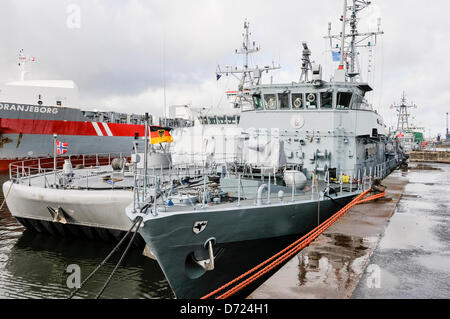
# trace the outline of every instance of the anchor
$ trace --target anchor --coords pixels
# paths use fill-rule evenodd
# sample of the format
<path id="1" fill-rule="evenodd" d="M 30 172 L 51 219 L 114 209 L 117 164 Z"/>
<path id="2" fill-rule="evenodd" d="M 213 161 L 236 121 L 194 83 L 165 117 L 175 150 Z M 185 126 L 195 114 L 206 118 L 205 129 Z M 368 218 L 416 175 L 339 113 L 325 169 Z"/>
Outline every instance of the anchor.
<path id="1" fill-rule="evenodd" d="M 53 222 L 57 223 L 66 224 L 68 219 L 70 220 L 71 219 L 68 214 L 64 211 L 64 209 L 60 207 L 56 210 L 53 208 L 49 206 L 47 208 L 49 211 L 53 219 Z"/>

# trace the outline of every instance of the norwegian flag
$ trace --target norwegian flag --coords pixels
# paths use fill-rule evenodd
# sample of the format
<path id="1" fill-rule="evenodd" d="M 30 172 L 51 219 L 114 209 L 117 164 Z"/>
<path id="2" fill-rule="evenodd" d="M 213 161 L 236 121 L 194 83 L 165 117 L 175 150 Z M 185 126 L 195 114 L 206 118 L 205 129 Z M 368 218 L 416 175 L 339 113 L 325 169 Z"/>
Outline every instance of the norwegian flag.
<path id="1" fill-rule="evenodd" d="M 64 143 L 59 141 L 56 141 L 57 156 L 58 155 L 62 155 L 66 153 L 67 153 L 68 149 L 68 143 Z"/>
<path id="2" fill-rule="evenodd" d="M 402 133 L 400 133 L 396 136 L 399 138 L 405 137 L 406 136 Z"/>

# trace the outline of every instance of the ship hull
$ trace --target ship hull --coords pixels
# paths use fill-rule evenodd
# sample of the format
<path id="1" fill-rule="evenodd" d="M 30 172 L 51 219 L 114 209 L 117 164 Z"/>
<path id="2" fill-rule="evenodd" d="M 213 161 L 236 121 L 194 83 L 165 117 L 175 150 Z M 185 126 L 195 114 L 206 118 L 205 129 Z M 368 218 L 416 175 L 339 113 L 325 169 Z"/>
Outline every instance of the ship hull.
<path id="1" fill-rule="evenodd" d="M 352 193 L 337 198 L 333 201 L 328 199 L 320 202 L 320 217 L 318 213 L 318 201 L 310 201 L 259 207 L 250 207 L 233 210 L 225 210 L 182 214 L 148 219 L 140 232 L 147 244 L 151 247 L 177 298 L 185 299 L 200 298 L 237 277 L 280 250 L 293 240 L 293 235 L 300 237 L 308 232 L 330 217 L 343 206 L 352 200 L 356 194 Z M 194 259 L 208 257 L 204 244 L 214 237 L 215 269 L 211 271 L 206 271 L 197 264 Z M 193 233 L 193 225 L 199 221 L 207 221 L 207 226 L 200 234 Z"/>
<path id="2" fill-rule="evenodd" d="M 69 145 L 68 152 L 64 155 L 103 153 L 131 153 L 134 141 L 145 135 L 145 126 L 139 123 L 134 124 L 129 122 L 123 123 L 118 120 L 114 120 L 115 113 L 109 113 L 109 118 L 87 117 L 82 110 L 71 108 L 49 107 L 41 107 L 29 105 L 19 105 L 8 103 L 0 103 L 0 171 L 7 170 L 10 163 L 24 159 L 54 156 L 54 133 L 58 140 Z"/>
<path id="3" fill-rule="evenodd" d="M 94 241 L 112 242 L 113 243 L 119 242 L 125 235 L 126 231 L 89 226 L 74 224 L 63 224 L 50 221 L 30 218 L 15 217 L 19 223 L 32 233 L 41 233 L 53 236 L 88 239 Z M 145 242 L 140 235 L 136 235 L 133 241 L 133 246 L 141 250 L 145 248 Z"/>
<path id="4" fill-rule="evenodd" d="M 96 191 L 74 190 L 68 191 L 60 189 L 51 189 L 40 187 L 32 187 L 21 184 L 15 184 L 11 185 L 12 181 L 8 181 L 3 184 L 3 193 L 7 194 L 6 202 L 11 213 L 21 224 L 30 229 L 59 235 L 70 234 L 72 229 L 80 229 L 77 233 L 86 234 L 89 238 L 89 228 L 104 239 L 111 237 L 104 234 L 109 232 L 115 238 L 120 234 L 129 230 L 132 224 L 123 212 L 128 204 L 133 201 L 133 192 L 128 190 L 100 190 Z M 48 206 L 57 211 L 59 207 L 63 209 L 66 215 L 66 223 L 55 222 Z"/>

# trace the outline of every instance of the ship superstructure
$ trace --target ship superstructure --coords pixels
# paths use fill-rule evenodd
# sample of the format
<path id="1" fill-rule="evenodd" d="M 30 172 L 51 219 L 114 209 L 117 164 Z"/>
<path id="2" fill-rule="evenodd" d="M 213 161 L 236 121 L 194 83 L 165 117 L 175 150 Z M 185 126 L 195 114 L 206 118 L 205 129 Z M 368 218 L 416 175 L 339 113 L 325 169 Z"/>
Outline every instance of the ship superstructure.
<path id="1" fill-rule="evenodd" d="M 199 126 L 191 125 L 190 129 L 183 129 L 178 143 L 176 138 L 171 148 L 171 153 L 176 158 L 178 152 L 183 160 L 187 158 L 200 159 L 205 164 L 209 159 L 224 164 L 237 163 L 255 170 L 273 170 L 273 166 L 299 169 L 310 178 L 315 171 L 323 176 L 329 169 L 335 174 L 354 174 L 359 170 L 367 169 L 394 155 L 396 146 L 389 140 L 387 128 L 381 116 L 367 101 L 367 94 L 373 90 L 370 84 L 363 81 L 359 71 L 358 48 L 373 48 L 377 42 L 377 37 L 382 34 L 380 20 L 376 31 L 361 33 L 357 30 L 358 21 L 357 14 L 368 6 L 368 1 L 354 1 L 349 7 L 346 0 L 343 14 L 341 18 L 344 36 L 331 34 L 331 23 L 327 37 L 334 55 L 338 55 L 339 65 L 330 82 L 324 80 L 322 66 L 310 61 L 311 50 L 306 42 L 302 43 L 301 74 L 298 82 L 264 84 L 261 76 L 268 71 L 279 69 L 276 65 L 261 67 L 249 65 L 249 56 L 261 50 L 251 39 L 250 24 L 245 20 L 242 46 L 236 53 L 242 55 L 244 65 L 240 67 L 218 67 L 217 76 L 232 75 L 238 80 L 238 90 L 226 92 L 237 112 L 232 115 L 214 114 L 212 108 L 199 113 L 188 123 L 194 123 L 198 119 Z M 231 131 L 228 123 L 233 123 Z M 221 153 L 221 157 L 212 155 Z M 181 144 L 181 149 L 176 147 Z"/>
<path id="2" fill-rule="evenodd" d="M 358 48 L 376 46 L 377 37 L 384 33 L 379 29 L 373 32 L 359 33 L 357 29 L 359 12 L 369 6 L 370 2 L 354 0 L 350 6 L 344 1 L 344 11 L 341 17 L 342 31 L 339 35 L 332 35 L 330 23 L 328 37 L 333 55 L 338 56 L 339 65 L 331 81 L 324 81 L 322 66 L 310 62 L 311 49 L 303 42 L 303 51 L 300 81 L 283 84 L 255 84 L 247 88 L 252 99 L 251 108 L 241 110 L 241 126 L 244 130 L 251 131 L 250 138 L 259 139 L 265 136 L 277 138 L 283 144 L 286 166 L 300 168 L 310 178 L 314 171 L 322 175 L 329 170 L 342 174 L 354 175 L 356 171 L 367 169 L 396 155 L 394 142 L 389 140 L 387 128 L 380 114 L 367 102 L 366 95 L 373 90 L 370 84 L 361 80 L 358 58 Z M 350 11 L 350 17 L 346 16 Z"/>

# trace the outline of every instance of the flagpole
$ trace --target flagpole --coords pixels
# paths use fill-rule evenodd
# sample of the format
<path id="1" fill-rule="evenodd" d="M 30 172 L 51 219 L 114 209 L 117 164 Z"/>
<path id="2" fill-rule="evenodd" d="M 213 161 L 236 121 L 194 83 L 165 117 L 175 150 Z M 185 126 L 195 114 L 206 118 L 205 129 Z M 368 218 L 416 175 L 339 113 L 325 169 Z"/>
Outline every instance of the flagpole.
<path id="1" fill-rule="evenodd" d="M 145 113 L 145 134 L 144 153 L 144 196 L 145 196 L 147 185 L 147 172 L 148 166 L 147 162 L 148 152 L 148 124 L 149 114 L 147 113 Z"/>
<path id="2" fill-rule="evenodd" d="M 57 135 L 55 132 L 53 135 L 54 156 L 54 184 L 56 189 L 56 178 L 57 162 L 57 152 L 56 143 Z"/>

